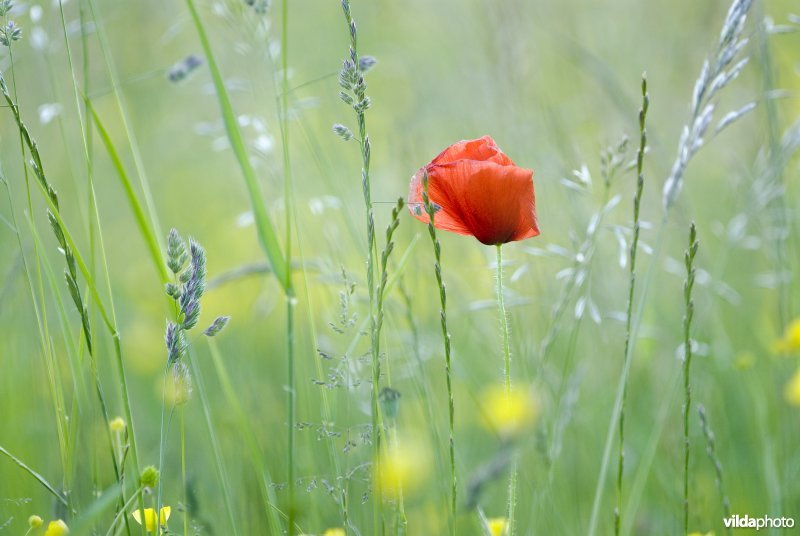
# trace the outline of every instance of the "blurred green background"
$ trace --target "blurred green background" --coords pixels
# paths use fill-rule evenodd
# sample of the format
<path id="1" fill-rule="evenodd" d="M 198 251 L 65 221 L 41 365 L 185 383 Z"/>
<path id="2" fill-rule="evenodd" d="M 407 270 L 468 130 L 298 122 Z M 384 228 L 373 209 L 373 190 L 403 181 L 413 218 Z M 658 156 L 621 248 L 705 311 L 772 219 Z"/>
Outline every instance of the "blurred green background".
<path id="1" fill-rule="evenodd" d="M 631 0 L 524 2 L 354 0 L 352 10 L 358 25 L 360 53 L 376 56 L 378 63 L 367 75 L 375 210 L 380 239 L 395 198 L 406 195 L 411 174 L 456 140 L 490 135 L 518 165 L 533 168 L 541 237 L 504 247 L 515 381 L 533 385 L 543 409 L 536 428 L 521 441 L 518 534 L 585 534 L 622 363 L 628 278 L 619 239 L 629 240 L 634 173 L 619 173 L 605 193 L 599 153 L 628 134 L 630 160 L 638 141 L 639 77 L 646 70 L 651 100 L 642 219 L 655 225 L 662 219 L 661 188 L 668 176 L 701 62 L 713 52 L 729 3 L 720 1 L 639 2 Z M 785 191 L 765 207 L 758 199 L 771 168 L 770 144 L 800 117 L 800 33 L 766 33 L 764 18 L 786 25 L 796 2 L 757 2 L 745 30 L 751 61 L 741 76 L 722 92 L 716 118 L 753 100 L 758 108 L 709 142 L 690 165 L 650 286 L 631 372 L 627 412 L 625 530 L 634 534 L 676 534 L 682 530 L 682 435 L 679 346 L 682 342 L 682 260 L 690 221 L 696 221 L 701 243 L 693 336 L 699 343 L 692 376 L 694 401 L 706 407 L 733 513 L 800 517 L 799 414 L 782 393 L 799 363 L 771 350 L 797 311 L 798 158 L 780 163 Z M 357 329 L 366 316 L 365 231 L 358 148 L 331 133 L 333 122 L 355 127 L 352 111 L 339 101 L 337 75 L 349 43 L 339 1 L 297 0 L 289 4 L 290 151 L 296 222 L 294 255 L 308 264 L 298 275 L 298 420 L 298 475 L 302 480 L 298 523 L 310 535 L 342 524 L 340 511 L 323 482 L 342 485 L 328 455 L 331 447 L 344 472 L 369 460 L 371 450 L 359 437 L 369 419 L 369 363 L 353 367 L 364 381 L 353 389 L 320 386 L 356 337 L 348 362 L 357 363 L 369 346 Z M 249 217 L 249 200 L 227 140 L 206 65 L 178 84 L 168 81 L 166 71 L 189 54 L 203 55 L 184 2 L 96 0 L 94 15 L 103 30 L 152 197 L 164 237 L 171 226 L 196 239 L 207 249 L 209 279 L 265 260 Z M 80 324 L 60 275 L 63 264 L 48 226 L 40 192 L 32 187 L 32 213 L 28 214 L 19 134 L 7 108 L 0 123 L 0 159 L 23 244 L 12 230 L 9 200 L 0 205 L 0 443 L 57 486 L 64 481 L 48 373 L 21 254 L 35 267 L 33 224 L 58 283 L 54 291 L 45 280 L 43 309 L 67 402 L 73 401 L 73 377 L 66 354 L 69 338 L 78 341 Z M 448 420 L 432 250 L 424 226 L 404 213 L 396 238 L 396 261 L 409 252 L 399 272 L 407 301 L 396 286 L 387 298 L 384 346 L 392 386 L 402 393 L 397 430 L 430 448 L 433 470 L 420 465 L 417 476 L 424 484 L 406 497 L 410 534 L 445 534 L 447 525 L 448 462 L 444 441 Z M 131 390 L 141 465 L 158 464 L 165 320 L 172 314 L 109 157 L 94 133 L 93 173 L 111 288 Z M 2 50 L 2 76 L 15 83 L 21 114 L 39 145 L 48 177 L 59 193 L 62 213 L 86 259 L 90 257 L 89 210 L 84 152 L 58 2 L 20 3 L 8 17 L 23 28 L 23 39 Z M 259 272 L 208 289 L 200 325 L 226 313 L 233 321 L 216 342 L 274 481 L 286 482 L 285 305 L 279 284 Z M 454 352 L 457 460 L 461 495 L 472 473 L 495 454 L 501 443 L 480 424 L 480 392 L 501 381 L 502 358 L 494 291 L 494 251 L 469 238 L 440 233 Z M 280 4 L 260 14 L 244 2 L 199 3 L 265 194 L 264 201 L 283 238 L 285 210 L 277 102 Z M 245 451 L 234 411 L 224 395 L 205 340 L 191 340 L 233 493 L 236 518 L 242 534 L 268 534 L 251 457 Z M 80 8 L 87 17 L 89 95 L 141 196 L 134 159 L 88 1 L 62 3 L 76 75 L 83 88 Z M 186 407 L 188 469 L 196 518 L 207 534 L 231 534 L 200 400 L 195 396 Z M 84 510 L 113 480 L 96 408 L 78 417 L 73 497 Z M 0 457 L 0 533 L 22 534 L 28 514 L 54 515 L 52 496 L 8 459 Z M 692 412 L 691 528 L 722 533 L 722 504 L 696 412 Z M 112 415 L 123 414 L 109 339 L 92 307 L 98 339 L 98 361 Z M 163 466 L 165 501 L 174 505 L 182 500 L 178 427 L 172 421 Z M 350 484 L 351 522 L 364 534 L 373 534 L 371 506 L 361 502 L 369 472 L 360 471 Z M 343 335 L 330 327 L 339 319 L 343 272 L 357 285 L 350 310 L 359 321 Z M 599 534 L 613 531 L 615 453 L 601 502 Z M 504 513 L 506 477 L 488 485 L 479 503 L 489 517 Z M 587 243 L 587 227 L 605 201 L 622 197 Z M 592 185 L 579 191 L 564 185 L 585 164 Z M 476 517 L 464 509 L 458 534 L 480 534 Z M 68 334 L 59 325 L 55 291 L 71 313 Z M 323 423 L 321 390 L 329 389 L 333 422 Z M 580 251 L 584 282 L 568 286 Z M 640 249 L 640 283 L 652 260 Z M 775 204 L 783 203 L 787 224 L 776 225 Z M 642 230 L 643 247 L 655 245 L 650 225 Z M 112 513 L 96 521 L 104 534 Z M 775 258 L 776 239 L 783 244 L 783 259 Z M 283 506 L 285 488 L 272 489 Z M 322 428 L 340 434 L 326 440 Z M 321 359 L 317 348 L 338 358 Z"/>

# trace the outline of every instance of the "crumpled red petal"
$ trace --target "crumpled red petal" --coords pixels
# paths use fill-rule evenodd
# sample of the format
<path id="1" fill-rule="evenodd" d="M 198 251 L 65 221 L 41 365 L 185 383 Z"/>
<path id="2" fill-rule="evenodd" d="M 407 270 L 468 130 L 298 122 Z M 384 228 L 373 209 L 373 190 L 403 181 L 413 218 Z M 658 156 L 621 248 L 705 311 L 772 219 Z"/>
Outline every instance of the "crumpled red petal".
<path id="1" fill-rule="evenodd" d="M 465 235 L 473 236 L 485 244 L 500 244 L 538 236 L 539 230 L 535 210 L 535 197 L 532 178 L 533 170 L 516 166 L 496 145 L 489 135 L 479 139 L 463 141 L 450 146 L 425 167 L 420 169 L 412 178 L 408 202 L 410 211 L 414 217 L 426 223 L 430 220 L 424 209 L 422 197 L 424 173 L 428 173 L 428 190 L 431 202 L 435 204 L 434 224 L 437 228 Z"/>

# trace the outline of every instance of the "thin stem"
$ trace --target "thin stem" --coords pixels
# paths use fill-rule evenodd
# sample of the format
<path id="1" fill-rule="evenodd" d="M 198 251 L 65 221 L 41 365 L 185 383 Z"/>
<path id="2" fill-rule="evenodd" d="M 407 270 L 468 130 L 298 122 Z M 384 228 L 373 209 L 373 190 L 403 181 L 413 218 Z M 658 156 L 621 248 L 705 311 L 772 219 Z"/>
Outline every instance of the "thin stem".
<path id="1" fill-rule="evenodd" d="M 643 162 L 647 141 L 647 135 L 645 126 L 646 116 L 649 105 L 649 96 L 647 92 L 647 79 L 643 74 L 641 87 L 642 93 L 642 106 L 639 112 L 640 145 L 637 154 L 637 185 L 633 200 L 633 233 L 629 255 L 630 259 L 629 285 L 626 318 L 626 334 L 623 357 L 623 368 L 631 347 L 631 331 L 633 315 L 633 305 L 636 282 L 636 261 L 640 229 L 640 207 L 644 181 L 643 170 Z M 627 379 L 623 384 L 619 426 L 618 463 L 616 487 L 617 485 L 617 503 L 615 511 L 615 535 L 619 536 L 622 525 L 622 511 L 623 489 L 625 428 L 625 410 L 627 398 Z"/>
<path id="2" fill-rule="evenodd" d="M 451 376 L 451 339 L 447 323 L 446 288 L 442 278 L 441 259 L 441 246 L 437 237 L 434 223 L 435 209 L 428 196 L 428 176 L 426 170 L 423 179 L 423 196 L 424 207 L 428 215 L 428 230 L 433 246 L 435 259 L 434 270 L 440 296 L 440 315 L 445 354 L 445 367 L 449 415 L 449 446 L 451 489 L 451 526 L 452 534 L 456 535 L 457 503 L 457 481 L 455 467 L 454 416 L 455 410 Z"/>
<path id="3" fill-rule="evenodd" d="M 502 244 L 496 244 L 497 262 L 497 298 L 501 324 L 504 361 L 504 379 L 506 392 L 506 396 L 510 397 L 512 388 L 511 377 L 511 360 L 509 326 L 508 318 L 505 306 L 503 284 L 502 255 Z M 517 476 L 518 470 L 516 456 L 512 454 L 512 459 L 509 479 L 507 513 L 508 527 L 507 532 L 509 536 L 513 536 L 515 532 L 515 522 Z"/>
<path id="4" fill-rule="evenodd" d="M 511 356 L 510 349 L 508 320 L 504 300 L 502 265 L 502 244 L 496 245 L 497 263 L 497 298 L 501 321 L 504 362 L 504 378 L 507 394 L 511 393 Z"/>
<path id="5" fill-rule="evenodd" d="M 186 465 L 185 423 L 185 411 L 183 407 L 180 410 L 180 423 L 181 445 L 181 467 L 183 496 L 183 513 L 184 535 L 189 536 L 189 514 L 187 500 L 187 488 Z"/>
<path id="6" fill-rule="evenodd" d="M 688 534 L 689 506 L 689 473 L 690 451 L 689 428 L 689 417 L 691 406 L 690 369 L 692 356 L 691 333 L 691 326 L 694 308 L 692 293 L 695 278 L 694 259 L 699 245 L 696 239 L 696 229 L 693 222 L 690 227 L 689 242 L 689 247 L 685 254 L 685 265 L 687 272 L 687 278 L 684 285 L 685 313 L 683 321 L 684 329 L 684 358 L 683 369 L 684 389 L 683 428 L 684 450 L 683 500 L 684 508 L 683 518 L 684 534 Z"/>
<path id="7" fill-rule="evenodd" d="M 286 297 L 287 315 L 287 362 L 288 370 L 287 374 L 288 430 L 288 484 L 289 496 L 288 519 L 288 534 L 291 536 L 295 534 L 295 518 L 296 514 L 295 503 L 295 425 L 296 402 L 295 385 L 294 332 L 294 312 L 296 301 L 293 292 L 290 286 Z"/>
<path id="8" fill-rule="evenodd" d="M 370 170 L 371 147 L 366 125 L 365 112 L 369 105 L 369 100 L 366 94 L 366 85 L 361 71 L 357 45 L 357 29 L 351 13 L 349 0 L 343 0 L 342 5 L 350 36 L 350 50 L 349 69 L 351 87 L 354 96 L 353 105 L 358 125 L 358 138 L 362 159 L 362 186 L 365 208 L 367 232 L 367 283 L 368 287 L 371 341 L 372 381 L 371 404 L 371 418 L 374 467 L 376 485 L 373 516 L 374 520 L 374 531 L 383 533 L 382 511 L 383 501 L 383 494 L 380 483 L 381 479 L 380 454 L 381 440 L 379 396 L 380 378 L 380 355 L 376 306 L 375 277 L 375 259 L 376 241 L 375 237 L 373 207 L 371 197 Z"/>
<path id="9" fill-rule="evenodd" d="M 287 279 L 285 290 L 287 317 L 287 368 L 288 438 L 288 491 L 289 495 L 288 518 L 288 535 L 293 536 L 296 530 L 295 477 L 295 430 L 296 408 L 295 351 L 295 336 L 294 331 L 296 299 L 291 278 L 291 267 L 293 204 L 293 196 L 291 176 L 291 165 L 289 141 L 288 114 L 288 22 L 289 0 L 283 0 L 281 8 L 281 71 L 280 126 L 282 141 L 285 211 L 285 271 Z"/>

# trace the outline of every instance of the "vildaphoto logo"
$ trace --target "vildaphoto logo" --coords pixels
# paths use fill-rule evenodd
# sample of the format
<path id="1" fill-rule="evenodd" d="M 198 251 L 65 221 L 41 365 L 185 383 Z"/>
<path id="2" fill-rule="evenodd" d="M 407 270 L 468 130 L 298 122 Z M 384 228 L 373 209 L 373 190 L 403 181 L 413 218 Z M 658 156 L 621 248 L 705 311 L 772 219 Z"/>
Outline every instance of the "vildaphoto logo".
<path id="1" fill-rule="evenodd" d="M 731 516 L 723 519 L 726 528 L 753 528 L 757 530 L 764 528 L 792 528 L 796 525 L 794 519 L 790 517 L 778 517 L 772 518 L 768 516 L 758 517 L 752 517 L 748 515 L 742 515 L 735 514 Z"/>

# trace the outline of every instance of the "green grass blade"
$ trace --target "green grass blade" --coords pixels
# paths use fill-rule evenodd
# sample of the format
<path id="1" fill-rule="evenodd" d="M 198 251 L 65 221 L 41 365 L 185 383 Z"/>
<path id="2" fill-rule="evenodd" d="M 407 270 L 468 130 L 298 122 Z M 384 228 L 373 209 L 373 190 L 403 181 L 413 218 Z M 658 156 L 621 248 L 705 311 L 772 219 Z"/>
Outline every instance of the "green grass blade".
<path id="1" fill-rule="evenodd" d="M 114 145 L 108 132 L 99 116 L 89 100 L 87 98 L 86 105 L 116 171 L 134 215 L 141 234 L 145 240 L 152 260 L 163 282 L 169 281 L 169 277 L 155 233 L 140 203 L 117 150 Z"/>
<path id="2" fill-rule="evenodd" d="M 193 0 L 185 0 L 189 10 L 206 58 L 218 99 L 228 138 L 242 172 L 251 202 L 253 213 L 260 242 L 272 266 L 273 271 L 284 290 L 288 290 L 291 285 L 289 274 L 282 250 L 274 227 L 267 213 L 256 174 L 250 162 L 246 147 L 226 88 L 220 71 L 216 62 L 210 42 Z"/>

